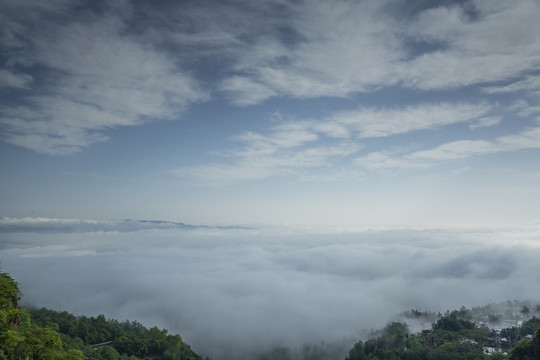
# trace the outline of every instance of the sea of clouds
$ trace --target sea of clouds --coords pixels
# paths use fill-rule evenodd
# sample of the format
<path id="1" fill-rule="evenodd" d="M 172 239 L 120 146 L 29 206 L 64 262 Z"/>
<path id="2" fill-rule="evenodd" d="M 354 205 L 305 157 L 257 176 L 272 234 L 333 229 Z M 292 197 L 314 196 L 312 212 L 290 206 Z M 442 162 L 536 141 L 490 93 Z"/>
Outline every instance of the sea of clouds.
<path id="1" fill-rule="evenodd" d="M 146 325 L 167 328 L 172 333 L 178 333 L 198 352 L 214 360 L 235 359 L 306 358 L 305 353 L 326 353 L 320 358 L 343 359 L 347 350 L 370 329 L 382 327 L 398 313 L 410 309 L 437 311 L 482 305 L 507 300 L 539 300 L 540 246 L 540 225 L 534 224 L 521 227 L 488 229 L 327 228 L 299 227 L 230 228 L 192 227 L 169 222 L 110 221 L 106 222 L 67 219 L 0 218 L 0 266 L 20 283 L 24 304 L 88 315 L 104 314 L 109 318 L 137 320 Z"/>

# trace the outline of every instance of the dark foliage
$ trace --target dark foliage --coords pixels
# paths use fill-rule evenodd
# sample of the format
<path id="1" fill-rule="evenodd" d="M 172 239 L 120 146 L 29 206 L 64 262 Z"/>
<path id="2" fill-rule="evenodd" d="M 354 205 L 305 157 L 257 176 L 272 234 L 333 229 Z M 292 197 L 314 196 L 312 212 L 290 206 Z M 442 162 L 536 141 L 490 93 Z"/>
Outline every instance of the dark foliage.
<path id="1" fill-rule="evenodd" d="M 499 335 L 485 327 L 477 327 L 472 320 L 471 312 L 463 308 L 452 312 L 448 312 L 434 323 L 431 328 L 416 334 L 409 334 L 406 324 L 394 322 L 386 326 L 383 330 L 372 333 L 378 335 L 364 342 L 358 341 L 350 351 L 346 360 L 466 360 L 488 359 L 493 360 L 506 358 L 510 360 L 525 360 L 540 359 L 540 319 L 534 317 L 523 323 L 521 327 L 503 329 Z M 516 345 L 507 357 L 501 352 L 489 354 L 483 353 L 486 347 L 496 345 L 501 349 L 501 337 L 509 339 Z M 420 312 L 410 312 L 415 316 L 421 316 Z M 536 330 L 536 335 L 531 336 Z"/>
<path id="2" fill-rule="evenodd" d="M 90 359 L 118 359 L 130 357 L 140 358 L 159 357 L 164 360 L 192 360 L 201 359 L 188 345 L 184 343 L 179 335 L 169 335 L 166 330 L 161 330 L 155 327 L 149 329 L 136 321 L 128 321 L 120 322 L 116 320 L 107 320 L 103 314 L 96 317 L 75 316 L 67 312 L 59 312 L 43 308 L 29 310 L 32 320 L 38 325 L 58 331 L 67 341 L 71 346 L 80 350 Z"/>
<path id="3" fill-rule="evenodd" d="M 0 360 L 17 359 L 39 359 L 80 360 L 85 359 L 112 360 L 160 359 L 165 360 L 197 360 L 202 359 L 184 343 L 179 335 L 169 335 L 166 330 L 161 330 L 156 327 L 148 329 L 138 322 L 107 320 L 103 314 L 96 317 L 75 316 L 67 312 L 59 312 L 43 308 L 27 310 L 19 309 L 18 302 L 20 298 L 17 283 L 8 274 L 0 272 Z"/>

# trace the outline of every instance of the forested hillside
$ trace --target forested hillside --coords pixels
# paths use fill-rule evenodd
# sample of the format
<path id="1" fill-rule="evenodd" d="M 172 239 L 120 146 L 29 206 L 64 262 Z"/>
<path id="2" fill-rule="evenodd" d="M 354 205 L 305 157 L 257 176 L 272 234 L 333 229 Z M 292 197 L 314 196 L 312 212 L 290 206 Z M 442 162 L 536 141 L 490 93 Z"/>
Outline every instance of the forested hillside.
<path id="1" fill-rule="evenodd" d="M 415 333 L 410 333 L 407 323 L 397 322 L 392 322 L 383 329 L 373 334 L 372 338 L 364 342 L 360 341 L 350 350 L 347 360 L 471 360 L 481 359 L 534 360 L 540 359 L 540 319 L 534 316 L 517 327 L 505 328 L 499 331 L 491 329 L 485 324 L 477 324 L 472 321 L 472 315 L 470 311 L 463 308 L 455 311 L 448 312 L 432 324 L 431 328 Z"/>
<path id="2" fill-rule="evenodd" d="M 96 317 L 75 316 L 67 312 L 59 312 L 43 308 L 26 310 L 19 308 L 18 303 L 20 299 L 18 285 L 8 274 L 0 272 L 0 359 L 45 359 L 79 360 L 83 359 L 110 360 L 160 359 L 165 360 L 197 360 L 201 358 L 184 343 L 179 335 L 169 335 L 166 330 L 161 330 L 155 327 L 148 329 L 138 322 L 107 320 L 103 314 Z"/>

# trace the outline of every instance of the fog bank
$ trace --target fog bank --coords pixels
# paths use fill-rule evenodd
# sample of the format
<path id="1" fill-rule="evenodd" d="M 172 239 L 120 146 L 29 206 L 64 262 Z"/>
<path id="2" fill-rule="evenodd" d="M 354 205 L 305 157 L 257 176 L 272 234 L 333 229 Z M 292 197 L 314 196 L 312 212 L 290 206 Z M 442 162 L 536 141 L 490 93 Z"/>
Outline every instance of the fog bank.
<path id="1" fill-rule="evenodd" d="M 25 303 L 88 315 L 104 314 L 109 318 L 137 320 L 148 326 L 160 326 L 178 334 L 198 352 L 215 360 L 258 358 L 262 353 L 293 357 L 304 352 L 342 352 L 367 329 L 382 327 L 395 314 L 411 308 L 436 311 L 516 299 L 540 300 L 537 275 L 540 271 L 540 225 L 531 225 L 520 228 L 483 229 L 302 229 L 298 228 L 228 229 L 164 226 L 159 223 L 129 226 L 124 222 L 118 222 L 119 232 L 110 221 L 100 231 L 98 223 L 79 231 L 67 231 L 56 223 L 48 227 L 42 220 L 36 230 L 31 230 L 24 219 L 12 220 L 9 229 L 0 231 L 0 259 L 2 270 L 8 272 L 20 283 Z"/>

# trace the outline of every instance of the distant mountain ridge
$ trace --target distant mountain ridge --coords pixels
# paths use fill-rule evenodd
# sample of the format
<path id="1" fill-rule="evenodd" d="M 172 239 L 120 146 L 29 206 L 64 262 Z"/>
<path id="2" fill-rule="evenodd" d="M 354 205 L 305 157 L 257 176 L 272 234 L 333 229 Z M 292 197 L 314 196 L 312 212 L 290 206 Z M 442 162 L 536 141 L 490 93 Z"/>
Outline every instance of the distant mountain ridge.
<path id="1" fill-rule="evenodd" d="M 130 232 L 151 229 L 170 229 L 193 230 L 201 229 L 242 230 L 252 228 L 239 226 L 224 226 L 192 225 L 179 222 L 164 220 L 131 219 L 113 220 L 99 220 L 77 219 L 28 217 L 21 218 L 0 217 L 0 233 L 40 232 L 41 233 L 73 233 L 96 232 L 100 231 L 105 232 L 115 231 L 118 232 Z"/>

